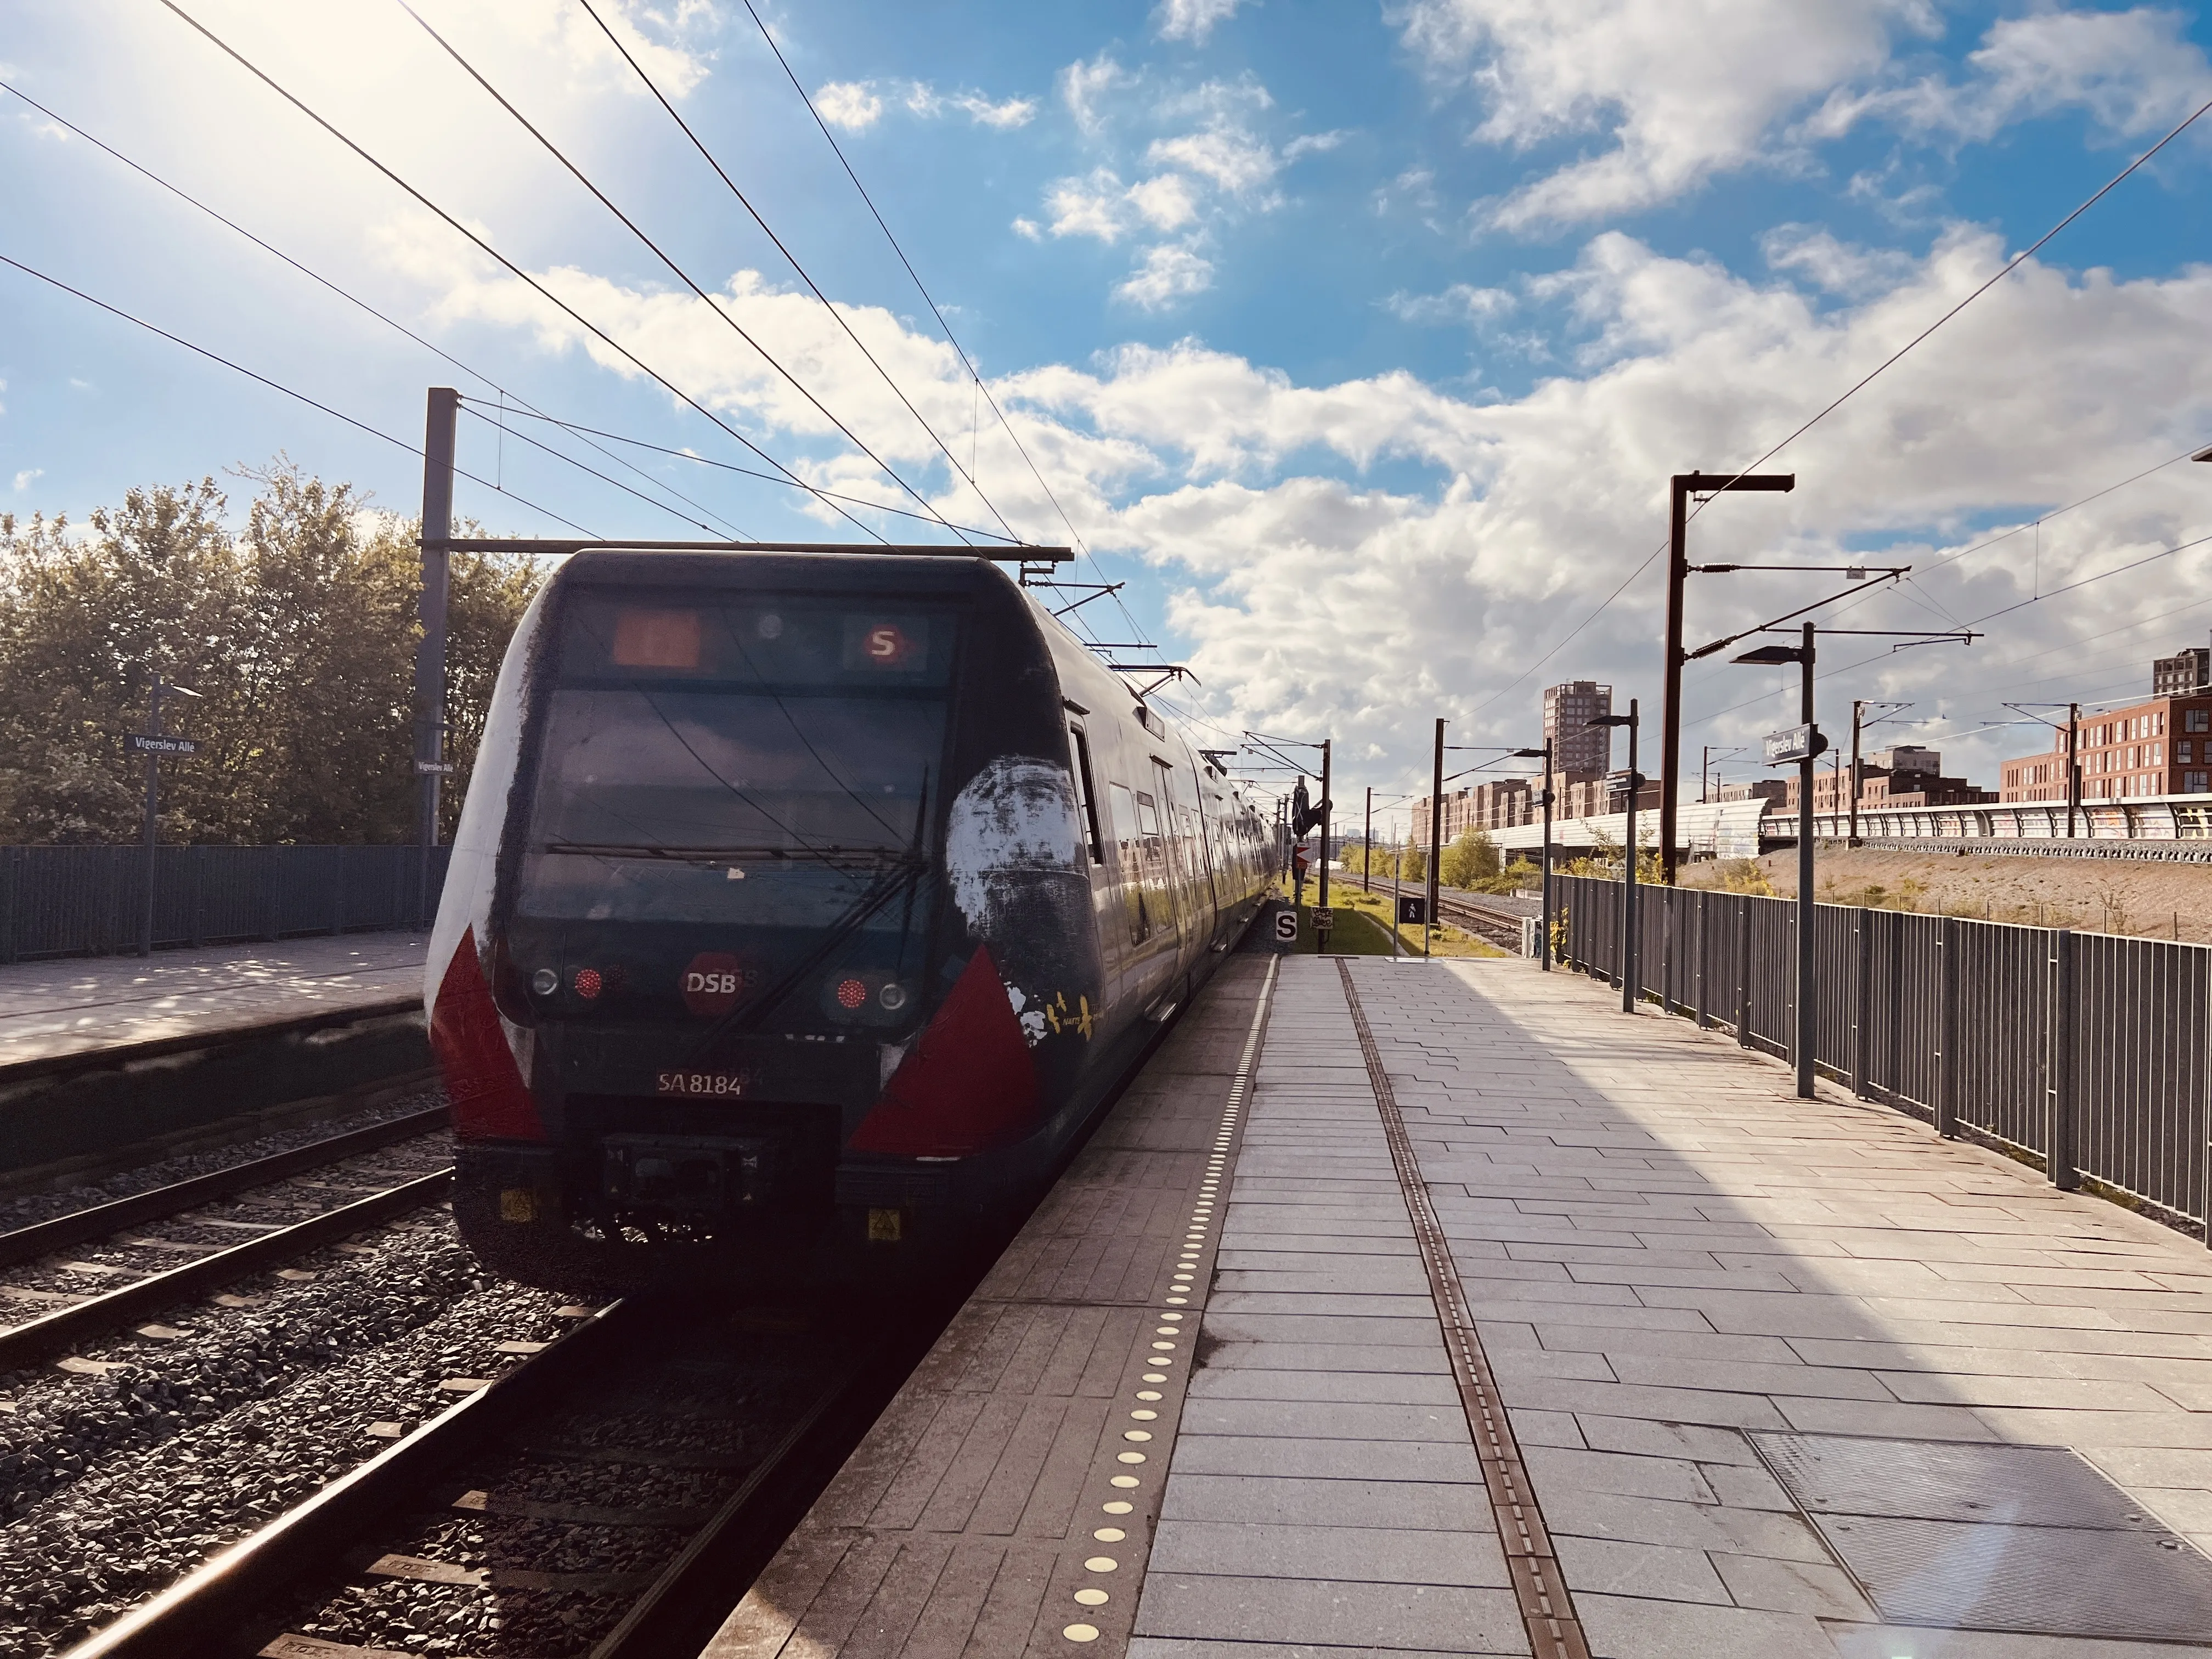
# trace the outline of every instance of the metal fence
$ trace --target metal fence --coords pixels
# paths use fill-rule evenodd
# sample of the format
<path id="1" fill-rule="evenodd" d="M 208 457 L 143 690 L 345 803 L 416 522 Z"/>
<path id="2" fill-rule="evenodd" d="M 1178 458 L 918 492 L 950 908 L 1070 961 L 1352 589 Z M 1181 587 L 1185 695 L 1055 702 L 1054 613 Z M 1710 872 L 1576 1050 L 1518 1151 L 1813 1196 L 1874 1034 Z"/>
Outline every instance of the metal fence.
<path id="1" fill-rule="evenodd" d="M 177 846 L 157 849 L 154 944 L 160 948 L 412 927 L 416 924 L 421 848 L 410 846 Z M 40 846 L 0 848 L 0 961 L 109 954 L 137 950 L 145 916 L 146 852 L 143 846 Z M 434 908 L 451 849 L 432 848 L 430 904 Z"/>
<path id="2" fill-rule="evenodd" d="M 1826 904 L 1814 906 L 1814 1066 L 1856 1094 L 1925 1117 L 1946 1135 L 1966 1133 L 2039 1164 L 2062 1188 L 2083 1184 L 2201 1225 L 2208 1214 L 2208 1036 L 2212 1036 L 2212 951 L 2203 945 Z M 1788 1058 L 1795 1025 L 1795 901 L 1639 884 L 1638 995 L 1703 1026 L 1731 1030 L 1744 1046 Z M 1598 878 L 1554 877 L 1561 961 L 1618 985 L 1624 884 Z"/>

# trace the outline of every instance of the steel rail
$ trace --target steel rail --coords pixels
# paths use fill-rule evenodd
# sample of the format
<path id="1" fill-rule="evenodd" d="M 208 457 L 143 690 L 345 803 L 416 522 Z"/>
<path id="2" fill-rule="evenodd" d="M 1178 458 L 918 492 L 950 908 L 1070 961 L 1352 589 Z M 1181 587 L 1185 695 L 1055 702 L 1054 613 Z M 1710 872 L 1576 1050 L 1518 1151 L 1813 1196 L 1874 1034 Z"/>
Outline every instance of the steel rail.
<path id="1" fill-rule="evenodd" d="M 126 1226 L 159 1218 L 429 1133 L 447 1123 L 450 1109 L 441 1106 L 405 1115 L 277 1153 L 77 1211 L 0 1235 L 0 1267 L 15 1265 Z"/>
<path id="2" fill-rule="evenodd" d="M 832 1431 L 855 1413 L 856 1397 L 867 1392 L 860 1386 L 873 1370 L 872 1355 L 850 1364 L 775 1443 L 608 1634 L 591 1649 L 586 1659 L 647 1659 L 676 1651 L 696 1650 L 712 1631 L 694 1628 L 704 1620 L 718 1621 L 736 1601 L 731 1589 L 748 1584 L 789 1528 L 758 1514 L 770 1486 L 825 1439 L 842 1452 L 844 1437 Z"/>
<path id="3" fill-rule="evenodd" d="M 338 1554 L 445 1469 L 510 1432 L 514 1417 L 580 1364 L 598 1356 L 635 1318 L 619 1301 L 600 1310 L 547 1346 L 256 1532 L 216 1556 L 149 1601 L 67 1651 L 66 1659 L 173 1659 L 221 1640 L 251 1618 L 263 1613 L 288 1583 Z"/>
<path id="4" fill-rule="evenodd" d="M 0 1332 L 0 1372 L 33 1364 L 133 1319 L 346 1237 L 392 1217 L 434 1203 L 449 1189 L 453 1172 L 450 1168 L 421 1177 L 164 1273 L 151 1275 L 96 1297 Z"/>

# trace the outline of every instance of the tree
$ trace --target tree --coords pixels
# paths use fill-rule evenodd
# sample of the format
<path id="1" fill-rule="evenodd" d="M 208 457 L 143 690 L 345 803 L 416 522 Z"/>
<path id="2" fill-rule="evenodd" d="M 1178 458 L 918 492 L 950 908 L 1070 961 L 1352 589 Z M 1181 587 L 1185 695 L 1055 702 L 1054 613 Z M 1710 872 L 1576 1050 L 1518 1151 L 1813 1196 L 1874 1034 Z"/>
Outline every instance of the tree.
<path id="1" fill-rule="evenodd" d="M 1427 865 L 1425 849 L 1419 845 L 1408 844 L 1405 849 L 1401 862 L 1399 873 L 1401 880 L 1416 883 L 1425 882 Z"/>
<path id="2" fill-rule="evenodd" d="M 1501 868 L 1501 854 L 1486 830 L 1471 827 L 1444 848 L 1440 862 L 1442 882 L 1445 886 L 1469 890 L 1499 875 Z"/>
<path id="3" fill-rule="evenodd" d="M 267 468 L 241 474 L 260 486 L 240 536 L 226 526 L 227 497 L 214 482 L 131 490 L 121 507 L 95 512 L 84 535 L 63 520 L 0 519 L 0 838 L 13 842 L 118 842 L 137 838 L 143 812 L 143 762 L 125 756 L 121 734 L 142 728 L 154 674 L 200 694 L 167 703 L 164 726 L 199 740 L 198 755 L 163 766 L 161 835 L 173 842 L 406 842 L 415 834 L 411 692 L 419 573 L 414 524 L 372 511 L 351 487 L 308 477 L 282 458 Z M 465 779 L 498 661 L 541 576 L 526 556 L 456 555 L 452 562 L 448 753 Z M 446 792 L 448 830 L 462 792 Z"/>

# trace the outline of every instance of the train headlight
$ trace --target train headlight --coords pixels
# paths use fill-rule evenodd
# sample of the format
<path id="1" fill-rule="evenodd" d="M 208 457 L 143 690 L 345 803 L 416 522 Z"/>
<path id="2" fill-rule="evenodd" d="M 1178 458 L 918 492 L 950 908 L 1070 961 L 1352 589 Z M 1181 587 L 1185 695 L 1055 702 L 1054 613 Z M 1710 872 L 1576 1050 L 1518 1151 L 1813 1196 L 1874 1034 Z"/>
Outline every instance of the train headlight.
<path id="1" fill-rule="evenodd" d="M 530 983 L 532 992 L 538 996 L 550 996 L 559 988 L 560 977 L 556 970 L 549 967 L 538 969 L 532 977 Z"/>
<path id="2" fill-rule="evenodd" d="M 887 1011 L 896 1012 L 905 1006 L 908 999 L 908 994 L 905 987 L 895 981 L 884 984 L 878 994 L 878 1000 L 881 1006 Z"/>

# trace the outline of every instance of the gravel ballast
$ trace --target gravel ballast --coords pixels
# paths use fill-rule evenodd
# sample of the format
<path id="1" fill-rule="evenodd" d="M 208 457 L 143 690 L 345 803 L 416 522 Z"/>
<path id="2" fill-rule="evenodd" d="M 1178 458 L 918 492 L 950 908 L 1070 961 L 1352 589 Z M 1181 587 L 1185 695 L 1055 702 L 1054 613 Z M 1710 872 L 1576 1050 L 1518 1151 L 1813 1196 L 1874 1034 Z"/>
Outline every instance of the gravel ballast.
<path id="1" fill-rule="evenodd" d="M 553 1293 L 485 1280 L 447 1224 L 386 1228 L 362 1239 L 373 1254 L 320 1252 L 307 1261 L 316 1279 L 294 1283 L 267 1275 L 240 1288 L 267 1299 L 246 1310 L 193 1305 L 186 1336 L 167 1342 L 131 1337 L 94 1352 L 116 1364 L 103 1376 L 74 1376 L 56 1370 L 14 1374 L 15 1411 L 0 1414 L 0 1652 L 36 1656 L 60 1650 L 389 1445 L 370 1425 L 396 1422 L 410 1429 L 459 1398 L 439 1385 L 451 1377 L 489 1377 L 515 1361 L 497 1343 L 550 1340 L 569 1327 Z"/>

